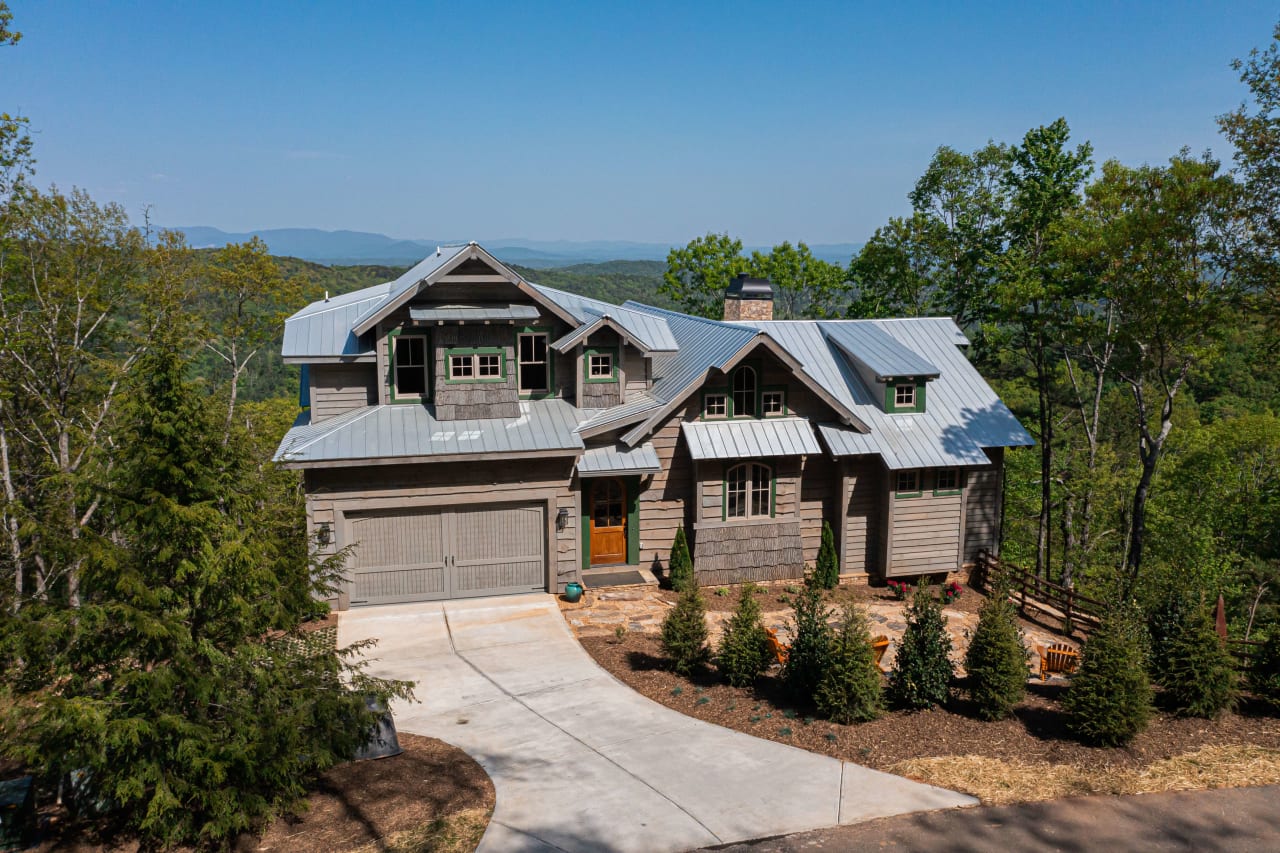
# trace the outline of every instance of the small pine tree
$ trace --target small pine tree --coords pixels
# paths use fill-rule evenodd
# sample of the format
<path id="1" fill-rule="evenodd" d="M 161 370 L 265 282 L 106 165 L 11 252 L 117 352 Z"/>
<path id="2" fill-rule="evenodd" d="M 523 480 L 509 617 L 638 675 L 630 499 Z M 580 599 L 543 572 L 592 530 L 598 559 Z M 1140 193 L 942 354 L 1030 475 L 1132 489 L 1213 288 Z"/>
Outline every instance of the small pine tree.
<path id="1" fill-rule="evenodd" d="M 1199 605 L 1184 590 L 1173 590 L 1161 597 L 1156 605 L 1147 612 L 1145 622 L 1149 639 L 1150 652 L 1149 659 L 1149 674 L 1154 681 L 1161 684 L 1169 670 L 1169 654 L 1173 643 L 1181 633 L 1187 620 L 1193 616 Z"/>
<path id="2" fill-rule="evenodd" d="M 704 602 L 699 587 L 691 585 L 682 591 L 675 606 L 664 618 L 661 629 L 661 641 L 664 652 L 671 661 L 675 671 L 683 675 L 689 675 L 706 664 L 710 657 Z"/>
<path id="3" fill-rule="evenodd" d="M 1249 682 L 1251 690 L 1260 697 L 1280 705 L 1280 625 L 1276 625 L 1269 636 L 1250 658 Z"/>
<path id="4" fill-rule="evenodd" d="M 768 638 L 761 621 L 760 607 L 752 592 L 752 585 L 744 585 L 741 591 L 738 606 L 726 627 L 720 643 L 716 662 L 718 668 L 732 686 L 749 687 L 767 667 L 770 654 Z"/>
<path id="5" fill-rule="evenodd" d="M 939 604 L 928 585 L 922 584 L 907 609 L 906 623 L 889 680 L 889 699 L 895 706 L 906 709 L 926 709 L 942 704 L 947 700 L 954 669 L 949 656 L 952 649 L 951 639 L 946 630 L 946 619 Z"/>
<path id="6" fill-rule="evenodd" d="M 1217 716 L 1233 702 L 1237 680 L 1233 659 L 1216 631 L 1208 608 L 1201 607 L 1184 618 L 1177 634 L 1168 642 L 1165 654 L 1166 666 L 1162 680 L 1170 707 L 1177 715 L 1210 718 Z"/>
<path id="7" fill-rule="evenodd" d="M 820 549 L 818 553 L 816 567 L 813 577 L 823 589 L 835 589 L 839 583 L 839 561 L 835 545 L 834 536 L 828 522 L 824 520 L 822 528 Z"/>
<path id="8" fill-rule="evenodd" d="M 978 716 L 987 720 L 998 720 L 1008 716 L 1025 695 L 1028 675 L 1027 656 L 1013 605 L 1003 591 L 998 590 L 982 605 L 978 622 L 966 654 L 965 665 L 968 676 L 968 691 Z"/>
<path id="9" fill-rule="evenodd" d="M 805 700 L 812 698 L 823 673 L 830 663 L 833 632 L 828 623 L 832 611 L 823 605 L 822 592 L 812 573 L 806 580 L 805 588 L 796 596 L 792 621 L 792 641 L 783 674 L 784 683 L 795 698 Z"/>
<path id="10" fill-rule="evenodd" d="M 685 531 L 681 525 L 677 530 L 668 561 L 668 578 L 672 589 L 678 592 L 683 592 L 688 586 L 697 586 Z"/>
<path id="11" fill-rule="evenodd" d="M 869 721 L 878 717 L 883 709 L 882 679 L 868 631 L 866 616 L 859 607 L 851 604 L 844 608 L 840 629 L 832 636 L 830 660 L 820 679 L 813 697 L 819 713 L 837 723 L 846 724 Z"/>
<path id="12" fill-rule="evenodd" d="M 1081 665 L 1062 701 L 1062 706 L 1069 716 L 1068 725 L 1071 732 L 1085 742 L 1109 746 L 1125 745 L 1145 728 L 1151 716 L 1152 690 L 1143 660 L 1144 654 L 1140 631 L 1136 628 L 1133 616 L 1125 610 L 1116 610 L 1105 617 L 1099 627 L 1084 645 Z"/>

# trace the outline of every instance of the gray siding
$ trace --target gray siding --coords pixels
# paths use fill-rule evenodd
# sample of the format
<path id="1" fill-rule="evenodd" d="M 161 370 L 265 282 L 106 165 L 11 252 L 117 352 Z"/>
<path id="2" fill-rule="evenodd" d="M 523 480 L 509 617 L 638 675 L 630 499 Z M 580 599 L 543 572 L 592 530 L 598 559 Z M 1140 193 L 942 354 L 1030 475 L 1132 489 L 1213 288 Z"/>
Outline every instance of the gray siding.
<path id="1" fill-rule="evenodd" d="M 698 581 L 702 585 L 712 585 L 802 577 L 804 568 L 800 523 L 793 519 L 768 519 L 759 521 L 737 522 L 709 522 L 698 525 L 693 560 Z"/>
<path id="2" fill-rule="evenodd" d="M 872 456 L 862 456 L 844 461 L 845 514 L 842 571 L 879 573 L 881 565 L 881 506 L 883 502 L 883 471 L 879 458 Z"/>
<path id="3" fill-rule="evenodd" d="M 963 495 L 933 495 L 935 471 L 923 470 L 922 495 L 914 498 L 901 498 L 891 491 L 896 484 L 891 480 L 889 484 L 889 545 L 888 576 L 921 574 L 956 570 L 960 564 L 960 548 Z"/>
<path id="4" fill-rule="evenodd" d="M 633 348 L 628 347 L 624 349 L 622 360 L 622 368 L 624 375 L 624 395 L 626 399 L 632 399 L 636 396 L 647 391 L 650 385 L 649 378 L 649 361 Z"/>
<path id="5" fill-rule="evenodd" d="M 308 371 L 309 375 L 312 423 L 317 423 L 352 410 L 374 404 L 377 400 L 376 377 L 376 366 L 371 364 L 312 364 Z"/>
<path id="6" fill-rule="evenodd" d="M 992 467 L 968 469 L 967 476 L 964 548 L 964 563 L 970 563 L 976 560 L 979 551 L 985 549 L 996 555 L 999 550 L 1002 497 L 1003 447 L 986 450 L 994 463 Z"/>
<path id="7" fill-rule="evenodd" d="M 519 404 L 514 347 L 514 330 L 508 325 L 443 325 L 435 327 L 432 344 L 434 349 L 434 398 L 437 419 L 442 421 L 493 418 L 513 418 L 519 416 Z M 455 347 L 469 348 L 482 347 L 500 348 L 503 353 L 505 377 L 501 382 L 487 381 L 449 382 L 446 370 L 446 351 Z"/>
<path id="8" fill-rule="evenodd" d="M 665 570 L 677 529 L 684 525 L 687 535 L 692 535 L 694 487 L 693 464 L 681 442 L 679 426 L 685 414 L 680 412 L 668 419 L 666 423 L 654 433 L 651 439 L 663 471 L 641 481 L 644 487 L 639 500 L 640 554 L 641 563 L 652 568 Z"/>
<path id="9" fill-rule="evenodd" d="M 824 519 L 831 518 L 839 485 L 839 464 L 821 456 L 810 456 L 805 459 L 800 481 L 800 492 L 799 509 L 805 564 L 816 565 L 817 557 L 821 542 L 821 532 Z M 833 535 L 838 529 L 838 523 L 832 523 Z"/>

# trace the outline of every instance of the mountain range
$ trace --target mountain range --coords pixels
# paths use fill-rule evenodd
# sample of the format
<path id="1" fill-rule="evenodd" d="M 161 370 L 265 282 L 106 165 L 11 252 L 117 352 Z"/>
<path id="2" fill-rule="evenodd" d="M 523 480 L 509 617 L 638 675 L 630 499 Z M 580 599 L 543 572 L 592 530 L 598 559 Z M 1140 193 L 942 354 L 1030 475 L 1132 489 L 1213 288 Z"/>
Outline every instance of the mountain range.
<path id="1" fill-rule="evenodd" d="M 241 243 L 256 236 L 267 243 L 273 255 L 294 257 L 327 265 L 383 264 L 391 265 L 411 264 L 431 253 L 440 245 L 461 242 L 461 240 L 399 239 L 376 233 L 345 230 L 331 231 L 308 228 L 265 229 L 243 232 L 228 232 L 209 226 L 178 226 L 174 229 L 184 232 L 190 245 L 197 248 L 218 247 L 230 242 Z M 598 263 L 617 260 L 640 260 L 665 261 L 672 245 L 629 241 L 544 241 L 510 238 L 477 240 L 502 261 L 534 268 L 551 268 L 583 263 Z M 817 258 L 844 265 L 859 248 L 859 244 L 811 244 L 810 249 Z M 767 246 L 747 246 L 744 250 L 770 250 Z"/>

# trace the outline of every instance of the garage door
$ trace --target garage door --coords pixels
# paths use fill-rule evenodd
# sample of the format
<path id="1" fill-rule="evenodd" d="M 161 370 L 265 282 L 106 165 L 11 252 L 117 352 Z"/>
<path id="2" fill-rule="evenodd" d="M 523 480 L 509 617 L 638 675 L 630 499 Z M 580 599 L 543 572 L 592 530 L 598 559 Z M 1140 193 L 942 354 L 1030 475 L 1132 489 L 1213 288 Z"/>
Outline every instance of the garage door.
<path id="1" fill-rule="evenodd" d="M 543 505 L 497 505 L 463 509 L 398 510 L 347 514 L 350 541 L 354 547 L 351 602 L 352 606 L 542 591 L 546 590 L 545 518 Z"/>

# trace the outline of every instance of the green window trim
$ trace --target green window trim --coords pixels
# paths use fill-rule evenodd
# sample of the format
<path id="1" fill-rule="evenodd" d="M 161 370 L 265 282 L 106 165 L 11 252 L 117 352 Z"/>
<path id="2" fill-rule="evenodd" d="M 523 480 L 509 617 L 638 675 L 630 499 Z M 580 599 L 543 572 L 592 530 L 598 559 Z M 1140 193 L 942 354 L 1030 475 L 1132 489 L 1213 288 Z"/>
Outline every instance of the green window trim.
<path id="1" fill-rule="evenodd" d="M 732 403 L 730 395 L 727 388 L 709 388 L 702 391 L 702 402 L 701 415 L 704 420 L 710 420 L 719 421 L 731 419 L 731 407 Z M 720 396 L 724 398 L 725 408 L 724 414 L 708 414 L 707 409 L 707 396 Z"/>
<path id="2" fill-rule="evenodd" d="M 736 366 L 729 376 L 729 406 L 730 418 L 760 418 L 762 414 L 762 391 L 761 378 L 763 374 L 761 364 L 755 360 L 745 360 Z M 745 414 L 739 413 L 733 399 L 735 382 L 736 378 L 745 369 L 750 369 L 754 377 L 754 411 Z"/>
<path id="3" fill-rule="evenodd" d="M 777 477 L 775 467 L 767 463 L 749 460 L 726 465 L 722 477 L 722 492 L 721 496 L 722 514 L 722 521 L 730 521 L 727 514 L 728 498 L 728 474 L 736 468 L 742 465 L 755 465 L 764 468 L 768 473 L 770 484 L 770 502 L 768 518 L 775 518 L 777 513 L 776 498 Z M 753 480 L 748 480 L 746 496 L 748 515 L 739 517 L 735 516 L 733 520 L 748 523 L 767 517 L 762 515 L 754 516 L 749 514 Z"/>
<path id="4" fill-rule="evenodd" d="M 909 499 L 922 497 L 923 493 L 922 482 L 923 478 L 920 469 L 911 469 L 910 471 L 904 470 L 896 472 L 894 482 L 894 491 L 895 499 Z M 901 490 L 901 475 L 906 473 L 914 473 L 916 480 L 914 490 Z"/>
<path id="5" fill-rule="evenodd" d="M 890 380 L 885 383 L 885 412 L 891 414 L 924 413 L 926 409 L 926 384 L 924 380 L 916 379 L 908 380 Z M 915 386 L 915 405 L 910 407 L 899 407 L 896 403 L 896 388 L 900 385 L 911 384 Z"/>
<path id="6" fill-rule="evenodd" d="M 486 384 L 507 382 L 506 351 L 504 347 L 473 347 L 471 348 L 446 348 L 444 354 L 445 383 L 450 384 Z M 473 356 L 473 370 L 477 366 L 474 357 L 479 355 L 495 355 L 499 356 L 500 376 L 496 377 L 465 376 L 455 379 L 452 374 L 452 358 L 459 356 Z"/>
<path id="7" fill-rule="evenodd" d="M 618 379 L 619 359 L 619 347 L 590 347 L 583 350 L 582 370 L 584 383 L 616 383 Z M 609 355 L 611 359 L 611 372 L 609 377 L 591 377 L 590 372 L 590 360 L 592 355 Z"/>
<path id="8" fill-rule="evenodd" d="M 517 387 L 519 399 L 526 400 L 538 400 L 554 398 L 556 394 L 555 371 L 556 354 L 550 345 L 553 338 L 554 329 L 550 327 L 539 326 L 516 328 L 514 339 L 514 354 L 517 378 Z M 536 335 L 542 335 L 546 337 L 547 368 L 547 389 L 543 391 L 519 391 L 520 350 L 519 345 L 520 336 L 525 334 Z"/>
<path id="9" fill-rule="evenodd" d="M 963 472 L 955 468 L 948 469 L 938 469 L 935 473 L 933 496 L 957 496 L 962 494 L 963 490 Z M 944 471 L 950 471 L 954 473 L 956 486 L 953 488 L 939 488 L 938 483 L 939 475 Z"/>
<path id="10" fill-rule="evenodd" d="M 791 413 L 787 404 L 787 390 L 786 386 L 774 386 L 766 386 L 760 389 L 759 396 L 759 405 L 760 417 L 765 418 L 770 418 L 785 417 Z M 771 394 L 776 393 L 781 394 L 782 408 L 780 412 L 771 414 L 765 412 L 765 408 L 764 399 L 766 394 Z"/>
<path id="11" fill-rule="evenodd" d="M 388 373 L 386 378 L 389 402 L 395 404 L 417 404 L 431 400 L 434 376 L 430 336 L 427 329 L 397 327 L 390 330 L 386 336 L 388 351 L 387 357 Z M 402 335 L 410 337 L 420 337 L 424 339 L 424 355 L 425 393 L 421 394 L 397 395 L 395 353 L 396 338 Z"/>

